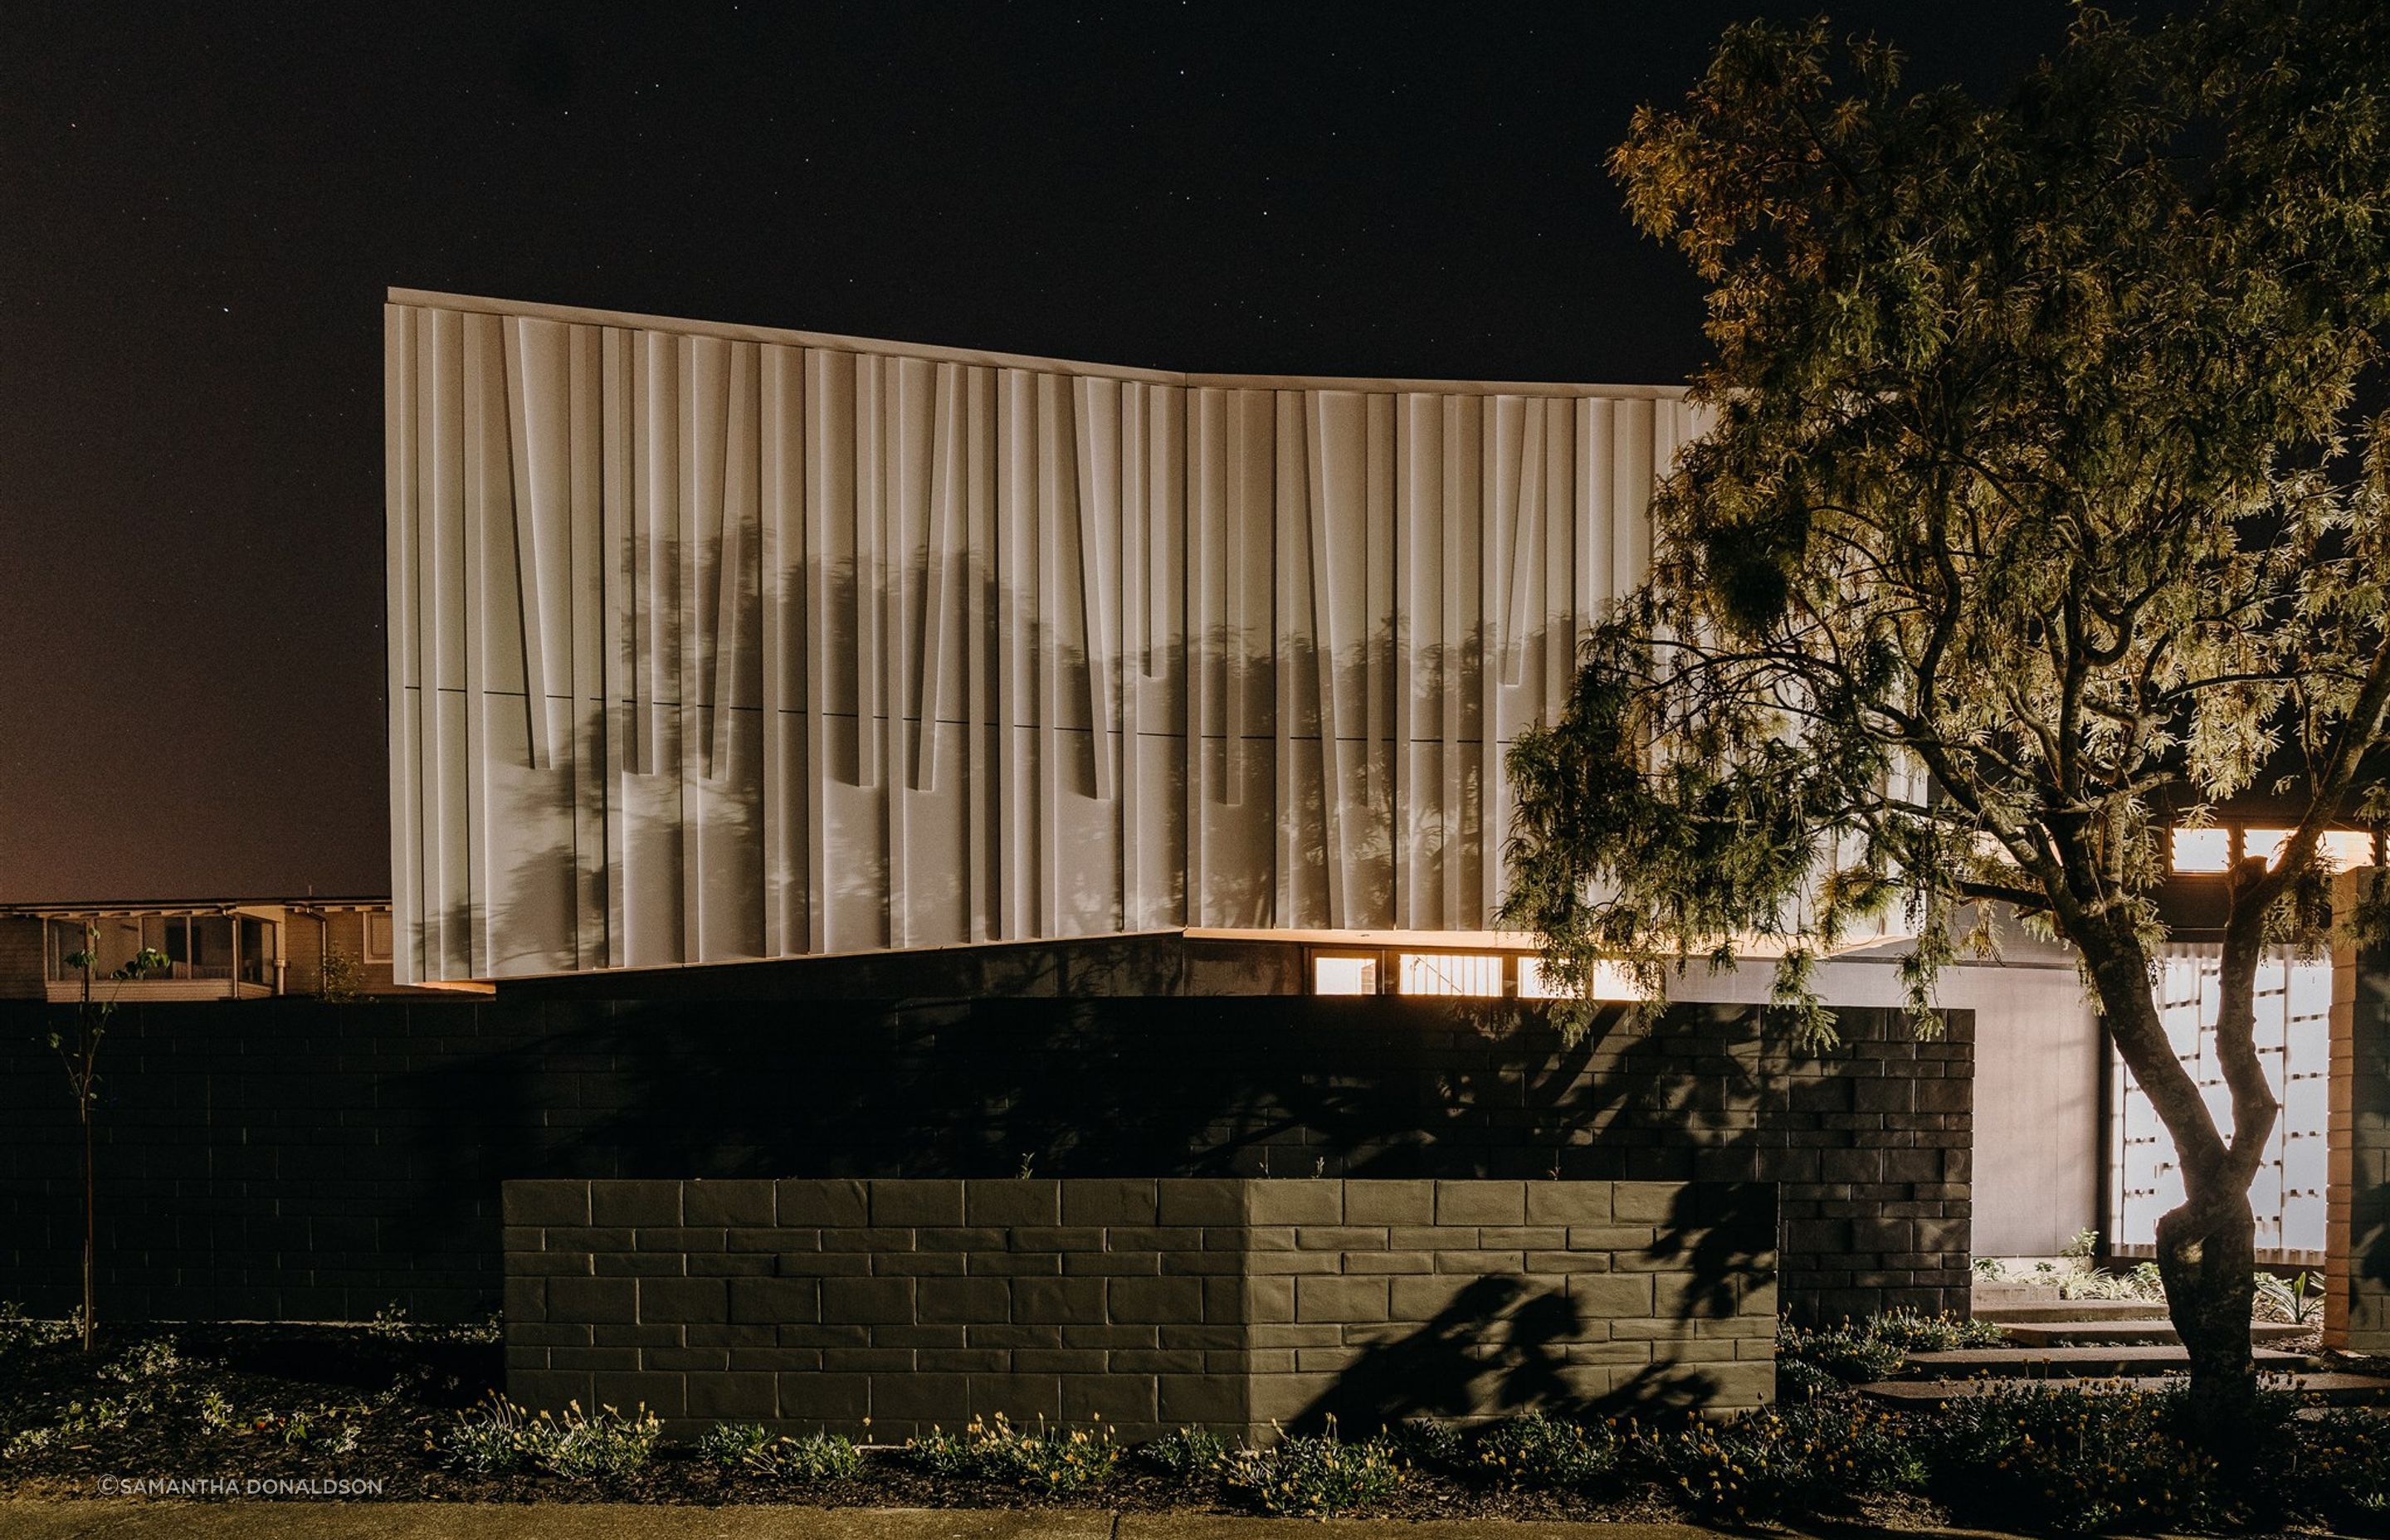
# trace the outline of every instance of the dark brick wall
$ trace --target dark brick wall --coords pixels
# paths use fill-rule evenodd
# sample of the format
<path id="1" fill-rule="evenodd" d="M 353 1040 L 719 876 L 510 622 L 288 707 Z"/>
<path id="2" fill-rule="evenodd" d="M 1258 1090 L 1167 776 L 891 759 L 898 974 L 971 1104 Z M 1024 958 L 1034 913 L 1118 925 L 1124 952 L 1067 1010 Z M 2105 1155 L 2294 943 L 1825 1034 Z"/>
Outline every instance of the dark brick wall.
<path id="1" fill-rule="evenodd" d="M 508 1393 L 533 1409 L 643 1405 L 685 1434 L 726 1418 L 893 1442 L 1001 1415 L 1017 1425 L 1110 1423 L 1124 1440 L 1144 1442 L 1190 1423 L 1251 1440 L 1329 1424 L 1355 1433 L 1416 1416 L 1476 1421 L 1534 1408 L 1558 1413 L 1754 1407 L 1773 1397 L 1775 1193 L 1765 1185 L 1593 1181 L 1002 1178 L 968 1180 L 521 1181 L 505 1184 Z"/>
<path id="2" fill-rule="evenodd" d="M 1742 1007 L 1681 1007 L 1648 1033 L 1616 1013 L 1571 1046 L 1531 1012 L 1397 999 L 1212 998 L 1009 999 L 912 1006 L 504 997 L 469 1003 L 276 1001 L 125 1007 L 107 1046 L 101 1138 L 103 1290 L 119 1316 L 361 1318 L 393 1300 L 427 1320 L 495 1309 L 500 1287 L 498 1182 L 525 1177 L 945 1176 L 1233 1175 L 1763 1181 L 1781 1186 L 1783 1301 L 1794 1315 L 1825 1318 L 1895 1304 L 1965 1308 L 1972 1020 L 1955 1015 L 1947 1042 L 1918 1044 L 1895 1012 L 1845 1010 L 1844 1047 L 1814 1059 L 1793 1054 Z M 74 1298 L 79 1231 L 73 1123 L 61 1075 L 40 1041 L 43 1007 L 0 1003 L 0 1296 L 58 1311 Z"/>

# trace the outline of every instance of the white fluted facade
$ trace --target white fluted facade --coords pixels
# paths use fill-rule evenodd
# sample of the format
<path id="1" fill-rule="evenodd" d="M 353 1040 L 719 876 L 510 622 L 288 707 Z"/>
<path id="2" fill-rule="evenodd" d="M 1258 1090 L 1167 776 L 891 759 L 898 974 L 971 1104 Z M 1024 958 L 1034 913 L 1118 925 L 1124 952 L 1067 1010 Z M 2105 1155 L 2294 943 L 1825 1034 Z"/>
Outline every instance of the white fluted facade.
<path id="1" fill-rule="evenodd" d="M 386 312 L 392 858 L 399 979 L 430 981 L 1191 927 L 1471 930 L 1488 924 L 1503 883 L 1507 745 L 1563 699 L 1575 639 L 1646 567 L 1651 485 L 1692 428 L 1689 409 L 1667 389 L 1205 378 L 395 291 Z"/>

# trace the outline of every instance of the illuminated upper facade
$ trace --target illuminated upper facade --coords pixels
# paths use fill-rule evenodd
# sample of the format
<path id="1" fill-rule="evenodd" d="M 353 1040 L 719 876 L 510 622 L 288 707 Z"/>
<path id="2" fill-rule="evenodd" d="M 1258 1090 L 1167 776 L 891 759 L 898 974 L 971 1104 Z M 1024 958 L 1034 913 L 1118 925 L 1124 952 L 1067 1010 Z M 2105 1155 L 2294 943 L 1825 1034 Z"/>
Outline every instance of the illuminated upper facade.
<path id="1" fill-rule="evenodd" d="M 430 981 L 1189 928 L 1473 932 L 1487 928 L 1503 887 L 1507 745 L 1562 701 L 1577 638 L 1648 566 L 1650 491 L 1695 423 L 1677 391 L 1656 388 L 1196 376 L 395 290 L 386 310 L 391 755 L 398 980 Z"/>

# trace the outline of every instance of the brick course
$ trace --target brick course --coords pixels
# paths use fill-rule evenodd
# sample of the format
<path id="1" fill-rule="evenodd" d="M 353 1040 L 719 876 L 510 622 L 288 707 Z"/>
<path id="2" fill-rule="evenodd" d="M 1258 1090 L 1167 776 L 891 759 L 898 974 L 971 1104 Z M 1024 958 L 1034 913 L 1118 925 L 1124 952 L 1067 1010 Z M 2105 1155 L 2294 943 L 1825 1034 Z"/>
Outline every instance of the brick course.
<path id="1" fill-rule="evenodd" d="M 673 1224 L 613 1233 L 593 1249 L 591 1230 L 569 1221 L 595 1204 L 591 1182 L 531 1180 L 505 1183 L 509 1391 L 533 1407 L 644 1401 L 683 1434 L 726 1417 L 894 1441 L 1000 1412 L 1017 1421 L 1110 1422 L 1124 1439 L 1151 1439 L 1190 1421 L 1251 1439 L 1336 1422 L 1354 1432 L 1412 1415 L 1466 1421 L 1530 1408 L 1609 1411 L 1656 1405 L 1728 1409 L 1772 1400 L 1776 1193 L 1765 1185 L 1558 1181 L 1112 1180 L 1029 1182 L 994 1179 L 957 1183 L 880 1179 L 856 1185 L 874 1222 L 855 1233 L 862 1276 L 712 1278 L 696 1271 L 713 1253 L 672 1250 L 692 1232 Z M 752 1183 L 688 1181 L 615 1184 L 614 1203 L 680 1217 L 752 1203 Z M 1613 1216 L 1620 1222 L 1539 1234 L 1551 1249 L 1529 1256 L 1508 1247 L 1518 1232 L 1497 1223 L 1529 1213 Z M 960 1238 L 958 1276 L 919 1277 L 912 1265 L 926 1238 Z M 1444 1215 L 1412 1229 L 1413 1249 L 1389 1252 L 1371 1214 Z M 633 1278 L 610 1276 L 609 1255 L 678 1260 L 681 1272 Z M 1025 1220 L 944 1233 L 909 1219 L 960 1212 Z M 1073 1260 L 1126 1254 L 1153 1259 L 1150 1272 L 1075 1274 Z M 801 1187 L 795 1225 L 776 1224 L 783 1260 L 796 1256 L 816 1196 Z M 1174 1209 L 1222 1221 L 1203 1227 L 1160 1226 L 1138 1217 Z M 1081 1227 L 1045 1225 L 1058 1212 L 1127 1217 Z M 649 1334 L 598 1348 L 598 1333 L 635 1327 Z M 1298 1275 L 1268 1270 L 1293 1256 L 1312 1264 Z M 721 1346 L 724 1331 L 754 1331 L 753 1341 Z"/>

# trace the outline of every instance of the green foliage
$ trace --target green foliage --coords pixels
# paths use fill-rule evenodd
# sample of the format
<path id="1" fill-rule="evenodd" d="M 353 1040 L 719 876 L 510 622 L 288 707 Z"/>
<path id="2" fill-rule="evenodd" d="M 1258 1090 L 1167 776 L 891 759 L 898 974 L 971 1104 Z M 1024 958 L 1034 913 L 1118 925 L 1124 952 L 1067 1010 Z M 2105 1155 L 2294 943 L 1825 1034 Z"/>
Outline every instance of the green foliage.
<path id="1" fill-rule="evenodd" d="M 1167 1475 L 1183 1480 L 1210 1474 L 1219 1469 L 1228 1451 L 1226 1443 L 1219 1436 L 1201 1428 L 1184 1427 L 1170 1434 L 1140 1446 L 1137 1453 L 1140 1459 Z"/>
<path id="2" fill-rule="evenodd" d="M 61 1342 L 75 1335 L 78 1328 L 73 1321 L 28 1318 L 19 1303 L 0 1300 L 0 1355 L 46 1347 Z"/>
<path id="3" fill-rule="evenodd" d="M 643 1406 L 627 1418 L 610 1405 L 587 1416 L 574 1401 L 560 1419 L 543 1410 L 535 1416 L 495 1392 L 480 1408 L 462 1414 L 434 1443 L 450 1466 L 477 1474 L 496 1474 L 537 1468 L 573 1481 L 625 1476 L 646 1467 L 661 1436 L 661 1420 Z"/>
<path id="4" fill-rule="evenodd" d="M 1972 1519 L 2062 1534 L 2082 1534 L 2120 1527 L 2208 1526 L 2225 1518 L 2217 1463 L 2188 1438 L 2182 1393 L 2012 1385 L 1956 1403 L 1933 1424 L 1930 1455 L 1936 1489 Z"/>
<path id="5" fill-rule="evenodd" d="M 1608 1425 L 1590 1426 L 1534 1413 L 1503 1420 L 1490 1428 L 1475 1443 L 1476 1464 L 1480 1471 L 1506 1483 L 1548 1490 L 1579 1490 L 1609 1478 L 1615 1470 L 1619 1457 L 1618 1439 Z"/>
<path id="6" fill-rule="evenodd" d="M 1835 1327 L 1809 1329 L 1780 1321 L 1777 1340 L 1780 1372 L 1787 1362 L 1796 1362 L 1843 1383 L 1865 1383 L 1889 1379 L 1899 1372 L 1905 1362 L 1905 1352 L 1899 1345 L 1879 1339 L 1860 1326 L 1846 1322 Z"/>
<path id="7" fill-rule="evenodd" d="M 122 1394 L 71 1401 L 54 1422 L 31 1425 L 13 1431 L 0 1446 L 0 1461 L 14 1459 L 62 1444 L 80 1444 L 125 1428 L 156 1409 L 157 1402 L 154 1392 L 145 1388 L 135 1388 Z"/>
<path id="8" fill-rule="evenodd" d="M 712 1464 L 729 1469 L 740 1468 L 752 1456 L 773 1442 L 773 1435 L 760 1424 L 718 1421 L 697 1441 L 694 1448 L 699 1457 Z"/>
<path id="9" fill-rule="evenodd" d="M 1692 388 L 1711 415 L 1654 502 L 1654 573 L 1593 636 L 1561 722 L 1519 742 L 1510 765 L 1522 798 L 1507 918 L 1543 932 L 1563 983 L 1612 956 L 1661 989 L 1669 971 L 1754 935 L 1783 941 L 1782 1014 L 1808 1038 L 1831 1033 L 1808 982 L 1814 958 L 1858 920 L 1897 905 L 1918 938 L 1904 972 L 1921 1027 L 1932 1028 L 1934 977 L 1972 940 L 1957 930 L 1968 900 L 2016 902 L 2087 949 L 2139 948 L 2155 930 L 2166 807 L 2200 807 L 2294 771 L 2313 799 L 2279 865 L 2237 893 L 2256 926 L 2315 868 L 2319 830 L 2358 812 L 2359 759 L 2390 738 L 2388 442 L 2355 395 L 2390 315 L 2390 81 L 2370 63 L 2390 53 L 2390 17 L 2359 0 L 2219 0 L 2149 32 L 2082 8 L 2063 45 L 2003 101 L 1906 83 L 1895 50 L 1816 23 L 1737 25 L 1679 106 L 1641 109 L 1612 163 L 1639 225 L 1677 247 L 1710 287 L 1711 362 Z"/>
<path id="10" fill-rule="evenodd" d="M 1998 1259 L 1987 1257 L 1975 1257 L 1972 1264 L 1972 1272 L 1977 1278 L 1992 1282 L 2002 1281 L 2007 1276 L 2005 1266 Z"/>
<path id="11" fill-rule="evenodd" d="M 362 984 L 361 966 L 353 956 L 342 948 L 332 947 L 326 950 L 321 959 L 318 994 L 323 1000 L 334 1003 L 347 1003 L 358 997 Z"/>
<path id="12" fill-rule="evenodd" d="M 100 1371 L 103 1377 L 125 1383 L 135 1383 L 154 1380 L 170 1380 L 185 1367 L 173 1339 L 161 1337 L 143 1340 Z"/>
<path id="13" fill-rule="evenodd" d="M 1899 1308 L 1869 1317 L 1859 1328 L 1872 1340 L 1905 1351 L 1941 1351 L 1996 1346 L 2006 1340 L 2005 1330 L 1996 1322 L 1960 1316 L 1947 1312 L 1929 1315 Z"/>
<path id="14" fill-rule="evenodd" d="M 2324 1296 L 2320 1280 L 2303 1271 L 2287 1279 L 2261 1270 L 2254 1278 L 2255 1307 L 2265 1318 L 2303 1325 L 2319 1324 L 2323 1318 Z"/>
<path id="15" fill-rule="evenodd" d="M 2085 1228 L 2078 1231 L 2062 1251 L 2061 1255 L 2088 1264 L 2097 1252 L 2101 1233 L 2095 1228 Z"/>
<path id="16" fill-rule="evenodd" d="M 1857 1498 L 1920 1488 L 1929 1475 L 1898 1415 L 1876 1410 L 1855 1397 L 1838 1396 L 1803 1405 L 1758 1411 L 1718 1422 L 1697 1422 L 1679 1431 L 1640 1435 L 1642 1460 L 1660 1471 L 1690 1506 L 1705 1516 L 1749 1521 L 1844 1510 Z"/>
<path id="17" fill-rule="evenodd" d="M 935 1430 L 927 1437 L 907 1441 L 906 1454 L 917 1466 L 930 1474 L 975 1478 L 1054 1494 L 1074 1493 L 1110 1479 L 1124 1453 L 1108 1428 L 1086 1429 L 1048 1428 L 1041 1421 L 1036 1430 L 1014 1429 L 1001 1413 L 990 1419 L 974 1418 L 958 1435 Z"/>
<path id="18" fill-rule="evenodd" d="M 239 1424 L 234 1404 L 220 1389 L 210 1388 L 199 1398 L 198 1413 L 199 1424 L 204 1431 L 211 1433 L 229 1432 Z"/>
<path id="19" fill-rule="evenodd" d="M 2390 1516 L 2390 1418 L 2377 1408 L 2334 1408 L 2326 1410 L 2306 1428 L 2301 1444 L 2306 1501 L 2328 1521 L 2361 1525 L 2378 1533 Z"/>
<path id="20" fill-rule="evenodd" d="M 359 1446 L 361 1432 L 356 1418 L 366 1412 L 364 1407 L 318 1406 L 314 1408 L 296 1408 L 287 1413 L 270 1411 L 251 1419 L 249 1430 L 252 1435 L 269 1438 L 289 1447 L 328 1454 L 350 1454 Z M 202 1407 L 203 1419 L 209 1408 Z"/>
<path id="21" fill-rule="evenodd" d="M 1286 1517 L 1325 1518 L 1392 1497 L 1404 1481 L 1404 1469 L 1392 1445 L 1382 1439 L 1350 1444 L 1340 1441 L 1331 1431 L 1324 1436 L 1285 1435 L 1266 1449 L 1239 1449 L 1227 1458 L 1227 1481 L 1231 1490 L 1266 1513 Z"/>
<path id="22" fill-rule="evenodd" d="M 1426 1418 L 1404 1419 L 1385 1430 L 1383 1440 L 1400 1462 L 1413 1469 L 1436 1470 L 1455 1474 L 1470 1473 L 1475 1469 L 1474 1457 L 1461 1430 L 1450 1422 Z"/>
<path id="23" fill-rule="evenodd" d="M 851 1479 L 860 1471 L 863 1457 L 860 1449 L 844 1435 L 819 1432 L 800 1437 L 785 1437 L 770 1440 L 746 1452 L 738 1462 L 743 1469 L 767 1479 L 789 1483 L 812 1485 Z M 727 1425 L 718 1425 L 713 1433 L 721 1433 Z"/>

